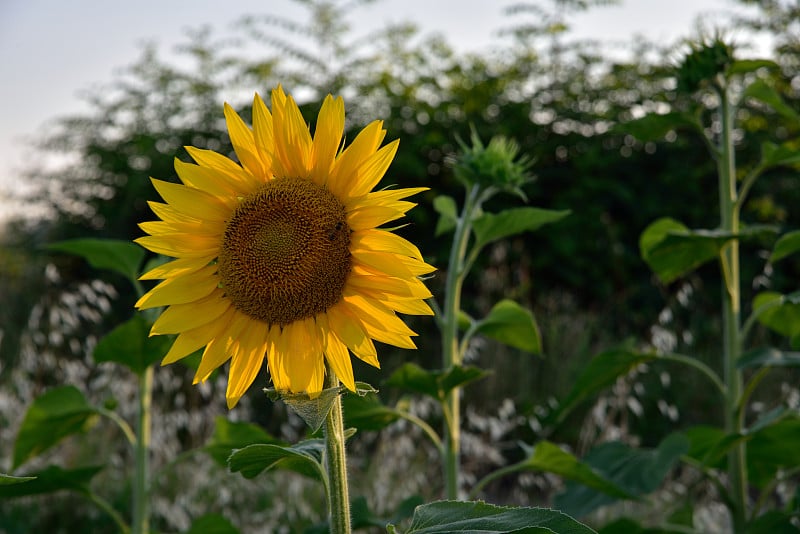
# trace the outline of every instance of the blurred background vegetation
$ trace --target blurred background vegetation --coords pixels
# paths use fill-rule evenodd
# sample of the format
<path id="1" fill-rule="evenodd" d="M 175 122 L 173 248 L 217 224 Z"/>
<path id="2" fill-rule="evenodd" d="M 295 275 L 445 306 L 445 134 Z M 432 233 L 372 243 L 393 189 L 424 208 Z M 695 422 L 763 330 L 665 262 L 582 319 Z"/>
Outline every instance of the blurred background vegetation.
<path id="1" fill-rule="evenodd" d="M 470 354 L 471 360 L 493 370 L 493 376 L 466 389 L 465 469 L 471 480 L 513 458 L 517 440 L 535 442 L 547 413 L 594 354 L 627 339 L 696 355 L 718 369 L 718 278 L 711 267 L 669 286 L 659 285 L 639 256 L 638 235 L 655 218 L 668 214 L 694 228 L 717 225 L 715 168 L 701 139 L 688 132 L 628 132 L 625 123 L 648 112 L 681 111 L 691 106 L 676 89 L 674 67 L 686 44 L 635 40 L 623 54 L 601 43 L 574 40 L 569 31 L 570 15 L 608 2 L 572 0 L 520 4 L 508 11 L 507 26 L 490 52 L 458 55 L 442 38 L 420 35 L 413 25 L 399 25 L 353 43 L 346 20 L 357 15 L 357 4 L 308 0 L 305 20 L 285 20 L 273 13 L 242 19 L 235 43 L 203 28 L 186 36 L 180 65 L 164 61 L 161 51 L 151 46 L 112 83 L 90 93 L 91 113 L 59 119 L 39 148 L 43 156 L 67 154 L 69 163 L 51 172 L 30 166 L 23 200 L 46 216 L 9 221 L 0 234 L 0 465 L 7 472 L 15 431 L 29 402 L 48 387 L 73 383 L 96 402 L 108 402 L 132 418 L 135 384 L 117 365 L 93 363 L 91 353 L 99 337 L 133 314 L 134 290 L 122 279 L 96 272 L 80 259 L 44 250 L 46 243 L 86 236 L 130 240 L 142 235 L 136 224 L 153 218 L 145 201 L 158 199 L 147 177 L 175 180 L 173 157 L 188 160 L 183 145 L 213 149 L 234 158 L 220 109 L 227 100 L 247 118 L 254 89 L 264 96 L 278 83 L 295 96 L 310 121 L 326 93 L 345 96 L 348 139 L 369 120 L 384 119 L 388 139 L 400 139 L 400 150 L 383 183 L 428 187 L 401 233 L 418 244 L 429 263 L 445 268 L 449 237 L 436 235 L 435 196 L 460 193 L 447 161 L 473 126 L 484 141 L 498 133 L 515 139 L 534 162 L 535 181 L 524 188 L 531 205 L 573 211 L 571 216 L 547 230 L 495 244 L 466 285 L 464 307 L 479 316 L 501 297 L 513 297 L 534 310 L 545 342 L 545 358 L 538 359 L 486 341 Z M 282 525 L 300 529 L 318 519 L 324 498 L 315 487 L 287 473 L 246 481 L 196 454 L 171 460 L 208 440 L 217 415 L 260 423 L 273 435 L 295 440 L 304 426 L 281 405 L 269 404 L 257 387 L 230 415 L 224 408 L 224 375 L 200 387 L 191 386 L 192 369 L 173 366 L 157 369 L 153 436 L 155 479 L 154 526 L 168 532 L 187 528 L 191 517 L 220 510 L 245 532 L 272 532 Z M 721 417 L 710 393 L 694 374 L 671 376 L 667 368 L 629 376 L 558 429 L 558 438 L 580 452 L 609 437 L 647 446 L 682 426 Z M 398 423 L 380 434 L 360 433 L 351 445 L 354 494 L 365 496 L 377 513 L 387 512 L 408 496 L 438 497 L 436 454 L 410 428 Z M 755 6 L 753 18 L 718 21 L 722 33 L 733 33 L 741 56 L 761 33 L 773 36 L 772 58 L 782 67 L 777 88 L 791 107 L 800 111 L 800 7 L 775 0 L 730 1 Z M 112 532 L 114 526 L 96 509 L 69 493 L 0 503 L 0 530 L 7 532 Z M 126 467 L 131 460 L 114 427 L 103 422 L 97 430 L 43 456 L 42 463 L 111 465 L 96 481 L 120 510 L 129 505 Z M 758 184 L 742 214 L 746 221 L 800 229 L 800 188 L 796 171 L 778 168 Z M 430 318 L 412 318 L 412 327 L 421 334 L 418 352 L 381 347 L 382 371 L 358 366 L 356 375 L 380 388 L 387 399 L 399 394 L 380 382 L 402 362 L 414 361 L 427 368 L 439 366 L 438 335 Z M 800 270 L 797 258 L 763 271 L 764 251 L 749 244 L 743 253 L 744 280 L 757 280 L 742 291 L 793 289 Z M 529 474 L 497 482 L 489 488 L 493 503 L 548 505 L 559 481 Z M 750 120 L 747 103 L 741 108 L 738 162 L 742 168 L 757 160 L 762 139 L 797 136 L 762 113 Z M 758 395 L 798 403 L 797 373 L 785 372 L 771 379 Z M 430 406 L 418 401 L 418 413 L 435 419 Z M 509 207 L 522 201 L 510 196 L 492 200 Z M 430 281 L 434 294 L 441 294 L 442 275 Z"/>

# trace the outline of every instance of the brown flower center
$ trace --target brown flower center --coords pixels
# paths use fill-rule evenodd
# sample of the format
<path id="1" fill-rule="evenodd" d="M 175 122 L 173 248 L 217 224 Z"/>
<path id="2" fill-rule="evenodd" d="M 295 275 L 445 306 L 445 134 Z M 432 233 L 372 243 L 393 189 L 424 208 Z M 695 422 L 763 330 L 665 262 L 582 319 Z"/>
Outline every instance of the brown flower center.
<path id="1" fill-rule="evenodd" d="M 351 268 L 350 243 L 350 229 L 346 222 L 344 205 L 328 190 L 307 179 L 291 178 L 275 178 L 242 200 L 227 223 L 218 262 L 219 272 L 226 294 L 238 310 L 267 324 L 283 326 L 325 311 L 340 300 Z"/>

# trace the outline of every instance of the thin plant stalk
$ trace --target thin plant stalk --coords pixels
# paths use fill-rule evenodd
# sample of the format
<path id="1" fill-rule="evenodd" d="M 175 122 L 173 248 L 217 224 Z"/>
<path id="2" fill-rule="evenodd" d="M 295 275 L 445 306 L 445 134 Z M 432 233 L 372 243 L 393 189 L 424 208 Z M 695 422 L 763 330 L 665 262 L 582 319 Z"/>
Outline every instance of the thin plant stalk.
<path id="1" fill-rule="evenodd" d="M 470 233 L 473 211 L 478 201 L 480 190 L 479 185 L 474 185 L 468 191 L 461 215 L 457 221 L 448 263 L 443 310 L 442 343 L 443 369 L 462 364 L 463 355 L 458 340 L 458 316 L 460 309 L 461 291 L 465 275 L 465 260 Z M 445 484 L 445 494 L 447 499 L 459 499 L 460 474 L 460 388 L 456 387 L 449 392 L 443 404 L 445 439 L 443 465 Z"/>
<path id="2" fill-rule="evenodd" d="M 727 395 L 725 399 L 725 429 L 728 434 L 739 434 L 742 430 L 742 419 L 739 415 L 739 401 L 742 391 L 742 375 L 736 364 L 741 351 L 741 309 L 739 243 L 737 239 L 733 239 L 722 251 L 721 260 L 723 275 L 722 308 L 723 330 L 723 372 Z M 730 101 L 725 85 L 719 87 L 721 129 L 718 168 L 721 229 L 735 234 L 739 232 L 739 220 L 735 160 L 732 133 L 734 107 Z M 746 520 L 747 494 L 747 473 L 745 461 L 745 440 L 740 440 L 731 448 L 728 458 L 728 474 L 733 504 L 732 515 L 734 532 L 743 532 Z"/>
<path id="3" fill-rule="evenodd" d="M 151 436 L 151 407 L 154 370 L 153 366 L 149 366 L 139 378 L 139 396 L 138 416 L 135 449 L 135 460 L 133 487 L 133 518 L 131 532 L 135 534 L 145 534 L 149 532 L 149 452 Z"/>
<path id="4" fill-rule="evenodd" d="M 336 395 L 324 423 L 324 435 L 326 451 L 326 463 L 329 485 L 328 484 L 329 521 L 331 534 L 349 534 L 351 530 L 350 506 L 346 460 L 345 439 L 341 395 Z M 338 388 L 341 383 L 331 368 L 327 366 L 326 388 Z"/>

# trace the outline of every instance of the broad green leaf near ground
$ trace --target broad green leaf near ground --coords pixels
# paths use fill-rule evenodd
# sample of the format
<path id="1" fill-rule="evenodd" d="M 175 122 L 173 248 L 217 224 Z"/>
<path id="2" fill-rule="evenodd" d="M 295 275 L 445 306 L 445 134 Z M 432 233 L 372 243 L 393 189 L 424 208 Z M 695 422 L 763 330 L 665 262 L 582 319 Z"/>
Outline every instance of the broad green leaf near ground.
<path id="1" fill-rule="evenodd" d="M 29 473 L 30 480 L 24 483 L 14 484 L 0 484 L 0 498 L 5 498 L 44 494 L 62 490 L 87 491 L 92 478 L 102 470 L 104 466 L 90 466 L 71 469 L 64 469 L 58 466 L 50 466 L 42 470 Z"/>
<path id="2" fill-rule="evenodd" d="M 240 472 L 245 478 L 253 478 L 263 472 L 278 469 L 287 469 L 317 480 L 323 480 L 325 476 L 323 467 L 321 463 L 324 446 L 323 439 L 309 439 L 291 446 L 284 446 L 268 444 L 256 444 L 247 446 L 233 452 L 228 460 L 228 464 L 232 472 Z"/>
<path id="3" fill-rule="evenodd" d="M 600 392 L 614 383 L 617 378 L 626 374 L 637 365 L 658 358 L 654 353 L 642 353 L 624 346 L 605 351 L 592 358 L 578 377 L 574 381 L 572 389 L 561 402 L 556 411 L 551 414 L 548 423 L 557 424 L 561 422 L 576 405 Z"/>
<path id="4" fill-rule="evenodd" d="M 529 470 L 554 473 L 568 480 L 574 481 L 616 498 L 627 499 L 635 499 L 636 497 L 605 478 L 590 466 L 582 462 L 572 454 L 562 449 L 557 445 L 546 440 L 538 443 L 529 452 L 528 458 L 521 463 L 522 468 Z"/>
<path id="5" fill-rule="evenodd" d="M 234 422 L 223 416 L 216 416 L 214 431 L 209 441 L 203 448 L 214 460 L 219 465 L 225 467 L 233 449 L 240 449 L 253 444 L 279 444 L 279 441 L 255 424 L 244 422 Z"/>
<path id="6" fill-rule="evenodd" d="M 656 490 L 680 459 L 689 449 L 689 439 L 681 434 L 673 434 L 665 438 L 656 449 L 633 448 L 621 442 L 607 442 L 594 447 L 582 460 L 609 480 L 633 495 L 644 496 Z M 613 502 L 614 498 L 586 486 L 568 482 L 565 491 L 555 497 L 555 507 L 575 517 L 581 517 L 598 508 Z"/>
<path id="7" fill-rule="evenodd" d="M 18 484 L 28 482 L 35 479 L 37 477 L 25 476 L 16 476 L 0 473 L 0 486 Z"/>
<path id="8" fill-rule="evenodd" d="M 14 445 L 13 466 L 15 468 L 60 442 L 65 437 L 85 430 L 94 423 L 97 416 L 97 410 L 90 405 L 82 393 L 73 386 L 62 386 L 48 391 L 36 398 L 29 407 L 23 419 Z"/>
<path id="9" fill-rule="evenodd" d="M 240 531 L 229 521 L 222 515 L 214 513 L 209 513 L 194 520 L 189 530 L 183 534 L 240 534 Z"/>
<path id="10" fill-rule="evenodd" d="M 439 501 L 417 507 L 410 526 L 403 534 L 443 534 L 447 533 L 476 534 L 510 533 L 523 534 L 592 534 L 594 530 L 559 511 L 543 508 L 520 508 L 497 506 L 483 502 L 457 501 Z M 390 532 L 400 532 L 390 527 Z"/>

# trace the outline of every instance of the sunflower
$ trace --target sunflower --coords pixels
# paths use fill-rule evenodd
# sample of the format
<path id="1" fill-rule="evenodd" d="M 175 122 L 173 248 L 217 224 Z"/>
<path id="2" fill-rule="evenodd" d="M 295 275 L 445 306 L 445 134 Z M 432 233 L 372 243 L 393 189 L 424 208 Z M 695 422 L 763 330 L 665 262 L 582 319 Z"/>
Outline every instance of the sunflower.
<path id="1" fill-rule="evenodd" d="M 139 225 L 148 235 L 135 241 L 151 251 L 176 258 L 142 275 L 143 280 L 163 279 L 136 303 L 138 309 L 166 307 L 152 326 L 151 335 L 178 334 L 161 365 L 172 363 L 204 347 L 194 383 L 205 381 L 216 368 L 231 360 L 226 395 L 228 407 L 233 408 L 255 379 L 266 360 L 274 387 L 279 391 L 316 395 L 322 390 L 326 364 L 348 389 L 356 390 L 350 354 L 379 368 L 374 340 L 404 348 L 416 348 L 411 336 L 416 335 L 396 314 L 432 315 L 424 300 L 432 295 L 418 277 L 433 271 L 412 243 L 380 226 L 402 217 L 414 204 L 404 199 L 427 188 L 374 189 L 396 154 L 398 141 L 379 147 L 386 133 L 380 120 L 368 124 L 346 149 L 342 144 L 345 116 L 343 99 L 328 95 L 321 106 L 313 138 L 294 100 L 279 87 L 271 93 L 272 112 L 257 93 L 254 98 L 252 130 L 227 103 L 224 110 L 230 138 L 239 163 L 217 153 L 186 146 L 196 165 L 175 159 L 175 169 L 182 184 L 151 179 L 164 202 L 148 203 L 160 220 Z"/>

